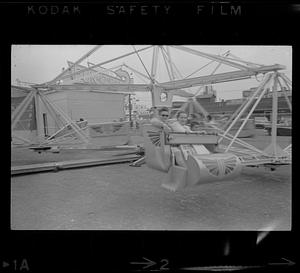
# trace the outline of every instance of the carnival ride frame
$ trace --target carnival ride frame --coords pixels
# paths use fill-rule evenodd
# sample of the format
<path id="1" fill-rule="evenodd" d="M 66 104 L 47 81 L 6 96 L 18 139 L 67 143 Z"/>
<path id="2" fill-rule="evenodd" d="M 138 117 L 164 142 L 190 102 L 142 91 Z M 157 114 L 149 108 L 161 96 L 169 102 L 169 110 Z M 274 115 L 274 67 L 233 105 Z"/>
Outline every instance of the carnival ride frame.
<path id="1" fill-rule="evenodd" d="M 33 84 L 26 97 L 13 112 L 11 118 L 11 128 L 12 132 L 20 118 L 33 98 L 38 112 L 40 100 L 43 103 L 56 123 L 61 127 L 70 125 L 74 131 L 77 138 L 85 144 L 89 144 L 89 139 L 83 131 L 86 128 L 81 128 L 72 120 L 56 105 L 47 98 L 46 93 L 67 90 L 86 90 L 96 92 L 151 92 L 153 106 L 171 106 L 173 95 L 189 97 L 188 103 L 196 103 L 200 112 L 207 116 L 207 112 L 195 98 L 205 85 L 247 79 L 263 74 L 263 79 L 255 91 L 236 111 L 230 118 L 223 128 L 213 125 L 220 135 L 219 144 L 224 151 L 238 154 L 242 161 L 243 165 L 250 166 L 291 164 L 291 144 L 284 148 L 280 148 L 277 143 L 278 85 L 283 93 L 291 113 L 293 108 L 286 92 L 292 89 L 292 81 L 284 74 L 278 71 L 285 69 L 283 65 L 276 64 L 268 66 L 242 60 L 228 51 L 221 55 L 208 54 L 185 46 L 148 46 L 138 50 L 133 46 L 133 51 L 110 60 L 93 65 L 79 71 L 72 72 L 72 69 L 101 47 L 97 45 L 52 80 L 43 84 Z M 66 85 L 62 84 L 63 79 L 84 75 L 84 71 L 90 71 L 95 68 L 119 59 L 124 58 L 133 54 L 137 55 L 147 74 L 137 73 L 141 76 L 150 80 L 149 84 L 86 84 Z M 249 119 L 256 107 L 271 86 L 272 92 L 271 144 L 262 151 L 237 137 Z M 171 57 L 170 48 L 172 48 L 211 60 L 209 62 L 195 71 L 189 77 L 212 63 L 216 62 L 217 66 L 210 75 L 191 78 L 177 79 L 183 78 Z M 156 79 L 159 50 L 163 59 L 170 81 L 159 83 Z M 138 52 L 153 48 L 151 71 L 147 70 Z M 235 68 L 236 71 L 214 74 L 221 65 L 226 65 Z M 51 135 L 45 142 L 42 136 L 42 128 L 37 127 L 39 145 L 50 144 Z M 247 114 L 234 136 L 228 133 L 244 114 Z M 181 89 L 200 86 L 195 95 Z M 129 69 L 136 73 L 138 71 L 124 64 Z M 229 140 L 229 145 L 222 144 L 224 140 Z M 30 144 L 29 140 L 21 138 L 25 143 Z M 240 146 L 235 148 L 233 144 Z M 163 101 L 162 94 L 165 94 Z M 139 162 L 143 162 L 142 158 Z"/>

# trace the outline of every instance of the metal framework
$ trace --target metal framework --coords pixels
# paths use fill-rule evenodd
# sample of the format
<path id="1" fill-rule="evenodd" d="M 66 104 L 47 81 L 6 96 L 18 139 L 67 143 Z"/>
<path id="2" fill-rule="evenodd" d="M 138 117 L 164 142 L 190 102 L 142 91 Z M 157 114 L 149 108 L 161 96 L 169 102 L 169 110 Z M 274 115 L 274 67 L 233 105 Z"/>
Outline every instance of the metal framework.
<path id="1" fill-rule="evenodd" d="M 184 91 L 184 89 L 196 86 L 200 86 L 197 92 L 205 85 L 248 79 L 254 76 L 263 75 L 263 80 L 249 99 L 245 101 L 237 111 L 232 116 L 224 129 L 214 126 L 215 129 L 219 131 L 221 137 L 219 143 L 225 152 L 230 151 L 240 155 L 242 159 L 243 164 L 248 165 L 271 164 L 285 164 L 291 162 L 291 144 L 282 150 L 277 144 L 277 108 L 278 100 L 277 96 L 278 88 L 280 86 L 291 111 L 292 107 L 285 90 L 291 90 L 292 86 L 291 80 L 285 75 L 279 71 L 285 69 L 283 65 L 276 64 L 268 66 L 245 61 L 235 56 L 228 51 L 221 55 L 208 54 L 197 50 L 182 46 L 150 46 L 137 50 L 133 47 L 134 51 L 101 63 L 89 66 L 83 70 L 72 72 L 71 69 L 81 62 L 102 46 L 96 46 L 51 81 L 37 85 L 32 85 L 33 89 L 15 110 L 12 115 L 12 130 L 30 102 L 34 97 L 38 108 L 39 97 L 49 110 L 52 116 L 57 120 L 57 112 L 60 116 L 61 122 L 65 125 L 70 125 L 79 139 L 84 143 L 88 143 L 88 139 L 80 127 L 75 123 L 60 109 L 49 100 L 45 95 L 45 91 L 80 90 L 86 90 L 96 92 L 151 92 L 153 106 L 171 105 L 173 95 L 181 95 L 184 97 L 190 97 L 190 103 L 196 103 L 200 111 L 205 115 L 208 114 L 200 104 L 195 102 L 195 95 Z M 56 84 L 58 82 L 76 75 L 119 59 L 124 58 L 135 53 L 146 71 L 147 75 L 140 72 L 137 74 L 149 80 L 149 84 L 82 84 L 70 85 Z M 272 122 L 271 143 L 264 151 L 260 150 L 237 137 L 244 127 L 256 107 L 270 86 L 272 86 Z M 193 73 L 184 79 L 172 59 L 170 49 L 171 48 L 210 60 L 209 62 Z M 162 56 L 170 81 L 159 83 L 156 79 L 159 55 Z M 152 62 L 150 72 L 146 68 L 138 52 L 144 51 L 153 47 Z M 210 75 L 194 77 L 189 77 L 212 63 L 218 63 Z M 248 114 L 234 136 L 228 133 L 244 114 Z M 226 65 L 237 70 L 234 71 L 214 74 L 221 65 Z M 167 102 L 162 102 L 157 100 L 162 93 L 168 94 L 168 98 Z M 136 70 L 126 65 L 126 67 L 137 73 Z M 228 145 L 223 144 L 224 140 L 229 141 Z M 234 144 L 235 144 L 241 147 L 235 147 Z"/>
<path id="2" fill-rule="evenodd" d="M 74 130 L 71 135 L 75 133 L 76 137 L 84 143 L 87 144 L 90 142 L 84 132 L 84 128 L 80 128 L 74 121 L 70 119 L 66 113 L 56 105 L 52 102 L 47 97 L 43 92 L 37 89 L 32 89 L 27 95 L 20 105 L 16 108 L 12 114 L 11 121 L 11 130 L 12 132 L 23 113 L 25 112 L 30 102 L 34 99 L 35 104 L 37 113 L 39 112 L 40 102 L 42 102 L 59 127 L 66 128 L 64 127 L 70 126 Z M 27 144 L 38 144 L 40 145 L 49 144 L 48 140 L 52 138 L 51 137 L 45 140 L 43 135 L 42 128 L 40 128 L 40 122 L 37 122 L 37 129 L 38 143 L 35 143 L 23 137 L 17 136 L 13 133 L 12 136 L 13 137 L 21 140 Z M 39 119 L 38 113 L 35 118 Z M 74 136 L 71 137 L 74 138 Z M 70 141 L 70 139 L 67 140 Z"/>

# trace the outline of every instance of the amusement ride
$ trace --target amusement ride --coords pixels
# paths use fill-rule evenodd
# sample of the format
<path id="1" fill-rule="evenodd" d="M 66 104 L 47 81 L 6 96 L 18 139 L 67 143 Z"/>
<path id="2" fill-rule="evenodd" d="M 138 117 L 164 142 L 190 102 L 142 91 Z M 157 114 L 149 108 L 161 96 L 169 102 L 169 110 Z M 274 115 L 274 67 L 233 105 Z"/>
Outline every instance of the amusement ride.
<path id="1" fill-rule="evenodd" d="M 72 134 L 85 143 L 89 141 L 84 132 L 85 127 L 75 122 L 45 96 L 47 92 L 66 90 L 71 88 L 81 90 L 92 90 L 96 92 L 150 92 L 153 107 L 157 108 L 164 107 L 171 108 L 174 95 L 187 98 L 187 102 L 183 104 L 179 110 L 184 110 L 188 112 L 197 111 L 205 117 L 209 114 L 195 98 L 204 86 L 261 77 L 259 84 L 255 90 L 241 105 L 224 124 L 208 124 L 209 128 L 206 133 L 177 131 L 167 132 L 150 124 L 144 124 L 141 131 L 144 138 L 144 155 L 131 166 L 139 166 L 144 163 L 149 167 L 166 173 L 162 186 L 173 191 L 189 187 L 217 181 L 230 180 L 239 176 L 244 167 L 266 167 L 271 170 L 283 165 L 291 165 L 291 144 L 283 148 L 278 145 L 277 140 L 278 96 L 279 91 L 283 93 L 291 112 L 292 106 L 286 93 L 292 90 L 292 82 L 282 71 L 286 67 L 280 64 L 264 65 L 246 61 L 232 54 L 228 51 L 221 55 L 210 54 L 185 46 L 147 46 L 137 50 L 134 45 L 131 52 L 77 71 L 71 70 L 100 48 L 101 46 L 95 47 L 63 71 L 51 81 L 41 84 L 35 84 L 31 85 L 32 90 L 18 107 L 14 111 L 11 118 L 12 130 L 31 99 L 36 96 L 40 97 L 51 113 L 58 113 L 64 124 L 59 131 L 67 126 L 72 129 Z M 135 70 L 128 65 L 122 64 L 150 82 L 146 84 L 105 84 L 92 81 L 88 73 L 93 69 L 134 54 L 138 57 L 147 74 Z M 264 149 L 259 149 L 238 137 L 262 98 L 271 89 L 272 99 L 271 129 L 270 144 Z M 207 59 L 209 62 L 195 71 L 197 72 L 211 64 L 218 64 L 209 75 L 193 77 L 183 77 L 171 56 L 171 49 L 180 51 Z M 159 55 L 162 58 L 170 81 L 161 82 L 157 81 L 157 68 Z M 151 69 L 147 69 L 141 57 L 140 52 L 152 49 L 152 58 Z M 227 66 L 235 70 L 222 73 L 216 73 L 220 66 Z M 40 147 L 51 144 L 57 133 L 41 143 Z M 197 92 L 193 94 L 185 90 L 197 86 Z M 73 79 L 74 84 L 64 84 L 64 79 Z M 231 133 L 234 126 L 236 128 L 235 132 Z"/>

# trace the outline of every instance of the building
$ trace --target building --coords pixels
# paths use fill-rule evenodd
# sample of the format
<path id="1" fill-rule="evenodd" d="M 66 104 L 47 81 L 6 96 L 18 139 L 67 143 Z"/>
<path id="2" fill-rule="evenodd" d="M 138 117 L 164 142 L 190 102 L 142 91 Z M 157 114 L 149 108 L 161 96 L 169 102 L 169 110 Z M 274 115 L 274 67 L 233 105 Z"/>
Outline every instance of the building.
<path id="1" fill-rule="evenodd" d="M 79 73 L 75 76 L 71 76 L 57 82 L 58 85 L 67 84 L 69 88 L 56 91 L 42 91 L 49 101 L 64 113 L 65 116 L 73 121 L 86 120 L 90 124 L 117 121 L 125 117 L 124 103 L 128 92 L 115 92 L 107 91 L 107 92 L 88 90 L 87 89 L 81 90 L 82 84 L 94 84 L 131 83 L 132 80 L 127 72 L 123 70 L 112 71 L 102 68 L 90 71 L 86 71 L 87 67 L 77 65 L 73 68 L 75 71 L 85 70 L 84 73 Z M 12 135 L 12 139 L 16 142 L 20 141 L 37 142 L 38 136 L 44 138 L 50 136 L 60 129 L 62 125 L 58 121 L 60 114 L 52 112 L 43 101 L 40 96 L 34 96 L 21 114 L 18 115 L 17 121 L 13 118 L 17 117 L 15 110 L 19 107 L 33 88 L 17 86 L 11 86 L 11 111 L 13 122 Z M 69 62 L 70 67 L 73 64 Z"/>
<path id="2" fill-rule="evenodd" d="M 20 116 L 18 121 L 15 125 L 12 131 L 12 138 L 16 137 L 15 141 L 25 139 L 31 141 L 35 141 L 37 134 L 37 128 L 36 109 L 34 101 L 32 99 L 28 106 L 25 110 L 23 114 Z M 11 115 L 25 98 L 29 92 L 30 92 L 31 88 L 25 87 L 11 86 Z"/>
<path id="3" fill-rule="evenodd" d="M 243 91 L 243 98 L 239 99 L 235 99 L 218 102 L 216 100 L 216 92 L 211 88 L 206 92 L 197 96 L 196 99 L 206 111 L 212 115 L 232 115 L 241 105 L 257 88 L 252 88 L 248 90 Z M 268 91 L 258 104 L 254 111 L 252 116 L 265 116 L 269 117 L 272 111 L 272 93 Z M 279 118 L 292 115 L 287 103 L 284 95 L 282 91 L 278 91 L 278 114 Z M 180 108 L 184 102 L 173 102 L 172 107 L 175 109 Z M 288 96 L 289 101 L 292 102 L 292 91 L 286 91 Z"/>

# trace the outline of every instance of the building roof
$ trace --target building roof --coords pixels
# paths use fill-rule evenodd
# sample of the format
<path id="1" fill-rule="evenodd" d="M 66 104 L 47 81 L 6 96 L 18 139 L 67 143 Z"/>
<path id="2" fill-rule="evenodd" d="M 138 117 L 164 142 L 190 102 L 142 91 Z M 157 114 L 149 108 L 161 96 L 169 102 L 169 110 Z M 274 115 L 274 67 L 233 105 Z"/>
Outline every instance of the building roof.
<path id="1" fill-rule="evenodd" d="M 208 112 L 213 114 L 216 113 L 233 113 L 240 107 L 241 103 L 237 104 L 228 104 L 227 101 L 217 102 L 208 102 L 205 100 L 201 101 L 201 99 L 198 99 L 198 100 L 203 108 Z M 271 111 L 272 109 L 272 98 L 262 98 L 262 99 L 257 106 L 255 110 L 256 111 Z M 285 99 L 285 97 L 278 97 L 278 109 L 281 110 L 289 109 L 288 105 Z M 175 102 L 174 104 L 173 102 L 173 107 L 178 108 L 184 103 L 182 102 Z M 292 98 L 290 95 L 289 99 L 291 102 Z"/>

